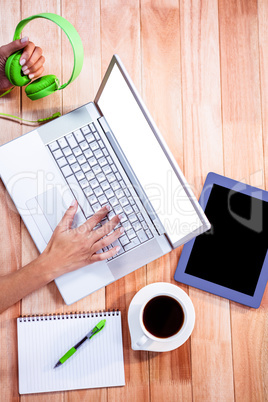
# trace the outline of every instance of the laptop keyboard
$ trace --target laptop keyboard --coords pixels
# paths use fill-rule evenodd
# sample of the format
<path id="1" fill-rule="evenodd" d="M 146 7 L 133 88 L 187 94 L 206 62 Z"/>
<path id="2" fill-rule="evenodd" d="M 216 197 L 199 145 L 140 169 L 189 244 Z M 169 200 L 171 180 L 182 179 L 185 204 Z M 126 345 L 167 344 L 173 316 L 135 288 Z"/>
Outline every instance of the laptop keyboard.
<path id="1" fill-rule="evenodd" d="M 101 221 L 96 227 L 97 228 L 104 224 L 114 216 L 118 214 L 122 215 L 121 221 L 114 230 L 121 226 L 125 229 L 124 233 L 111 245 L 99 251 L 102 252 L 107 251 L 112 248 L 119 245 L 121 247 L 118 253 L 113 257 L 107 260 L 114 259 L 120 255 L 147 241 L 153 237 L 153 235 L 146 222 L 143 215 L 133 197 L 133 191 L 129 184 L 127 186 L 116 165 L 117 161 L 114 161 L 96 129 L 95 124 L 91 123 L 64 136 L 49 144 L 48 148 L 52 154 L 68 184 L 75 195 L 81 209 L 87 219 L 105 205 L 109 204 L 111 209 L 106 218 Z"/>

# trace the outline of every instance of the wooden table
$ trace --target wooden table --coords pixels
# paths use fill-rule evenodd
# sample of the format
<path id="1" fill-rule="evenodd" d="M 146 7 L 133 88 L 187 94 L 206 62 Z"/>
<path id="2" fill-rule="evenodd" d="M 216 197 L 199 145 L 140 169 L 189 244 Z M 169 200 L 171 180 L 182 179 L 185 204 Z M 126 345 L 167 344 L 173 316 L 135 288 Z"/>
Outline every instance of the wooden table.
<path id="1" fill-rule="evenodd" d="M 197 197 L 200 193 L 207 173 L 212 171 L 268 190 L 268 29 L 268 0 L 184 0 L 51 0 L 41 1 L 27 0 L 13 1 L 1 0 L 0 45 L 11 41 L 16 25 L 21 19 L 40 12 L 52 12 L 60 14 L 74 24 L 82 38 L 85 51 L 84 67 L 78 79 L 63 91 L 33 103 L 18 88 L 0 101 L 0 111 L 19 115 L 28 119 L 42 118 L 58 111 L 65 113 L 93 99 L 112 55 L 119 54 Z M 164 354 L 132 351 L 127 323 L 127 310 L 132 298 L 138 290 L 147 284 L 159 281 L 174 282 L 173 276 L 180 253 L 180 248 L 69 307 L 65 305 L 54 282 L 23 299 L 0 316 L 0 401 L 123 401 L 263 401 L 268 400 L 267 327 L 268 293 L 267 288 L 260 308 L 255 310 L 183 285 L 193 302 L 196 310 L 196 324 L 191 338 L 179 349 Z M 19 315 L 57 312 L 97 310 L 106 308 L 119 308 L 122 312 L 126 386 L 121 388 L 99 389 L 18 397 L 16 319 Z M 0 266 L 2 275 L 20 268 L 38 255 L 36 248 L 18 214 L 8 207 L 9 198 L 1 181 L 0 188 Z M 71 73 L 73 59 L 71 47 L 59 28 L 47 21 L 36 20 L 26 26 L 23 33 L 44 49 L 46 73 L 54 73 L 65 83 Z M 29 126 L 1 119 L 0 143 L 4 143 L 30 130 Z"/>

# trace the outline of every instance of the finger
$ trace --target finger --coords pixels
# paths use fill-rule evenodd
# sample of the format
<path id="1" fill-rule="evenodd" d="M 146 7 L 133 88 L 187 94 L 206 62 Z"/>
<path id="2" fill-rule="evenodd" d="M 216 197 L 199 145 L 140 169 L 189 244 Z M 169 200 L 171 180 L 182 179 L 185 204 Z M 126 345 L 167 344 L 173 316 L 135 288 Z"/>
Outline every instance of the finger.
<path id="1" fill-rule="evenodd" d="M 29 74 L 28 76 L 30 79 L 37 78 L 43 73 L 44 69 L 44 68 L 42 65 L 41 68 L 40 68 L 34 73 Z"/>
<path id="2" fill-rule="evenodd" d="M 41 56 L 34 64 L 32 67 L 28 67 L 28 64 L 22 67 L 22 72 L 26 75 L 32 74 L 38 71 L 43 65 L 45 61 L 45 60 L 44 56 Z"/>
<path id="3" fill-rule="evenodd" d="M 29 42 L 27 46 L 24 49 L 22 54 L 20 58 L 20 65 L 22 66 L 26 65 L 26 61 L 28 64 L 28 61 L 31 57 L 35 49 L 35 46 L 33 42 Z M 40 55 L 39 58 L 41 55 L 40 53 Z"/>
<path id="4" fill-rule="evenodd" d="M 107 214 L 110 210 L 110 206 L 108 205 L 107 205 L 102 208 L 90 218 L 82 225 L 80 227 L 81 230 L 85 229 L 88 231 L 92 231 L 97 224 L 101 222 L 101 221 Z"/>
<path id="5" fill-rule="evenodd" d="M 102 238 L 106 235 L 110 233 L 119 223 L 121 219 L 121 216 L 119 215 L 115 215 L 111 220 L 106 223 L 101 227 L 100 228 L 95 230 L 94 232 L 93 241 L 97 242 L 98 240 Z"/>
<path id="6" fill-rule="evenodd" d="M 67 210 L 59 223 L 56 229 L 62 232 L 67 231 L 65 230 L 71 229 L 72 223 L 75 215 L 77 211 L 78 205 L 77 201 L 75 199 Z"/>
<path id="7" fill-rule="evenodd" d="M 105 247 L 107 247 L 117 240 L 124 232 L 124 228 L 122 227 L 120 227 L 109 235 L 104 238 L 103 238 L 96 242 L 92 248 L 93 253 L 95 253 Z"/>
<path id="8" fill-rule="evenodd" d="M 6 58 L 7 58 L 12 54 L 17 51 L 23 49 L 29 43 L 29 39 L 28 37 L 24 37 L 24 38 L 17 40 L 14 41 L 8 44 L 1 47 L 1 51 L 3 56 Z"/>
<path id="9" fill-rule="evenodd" d="M 120 246 L 116 246 L 108 251 L 96 254 L 93 254 L 90 259 L 91 263 L 101 261 L 108 259 L 112 257 L 118 253 L 120 249 Z"/>

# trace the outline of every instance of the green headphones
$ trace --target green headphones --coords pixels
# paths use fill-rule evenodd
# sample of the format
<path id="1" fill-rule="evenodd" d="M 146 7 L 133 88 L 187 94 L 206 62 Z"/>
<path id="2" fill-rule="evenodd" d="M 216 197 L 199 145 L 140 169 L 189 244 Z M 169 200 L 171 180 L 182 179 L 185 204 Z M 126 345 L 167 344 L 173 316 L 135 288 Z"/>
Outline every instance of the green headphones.
<path id="1" fill-rule="evenodd" d="M 19 63 L 20 58 L 23 50 L 20 50 L 11 55 L 8 59 L 5 66 L 5 73 L 9 81 L 15 86 L 26 86 L 25 91 L 28 97 L 32 100 L 36 100 L 47 96 L 55 92 L 64 88 L 77 78 L 81 71 L 83 64 L 84 54 L 82 42 L 80 37 L 76 30 L 71 23 L 59 15 L 51 13 L 42 13 L 27 18 L 19 22 L 15 30 L 13 40 L 20 39 L 20 35 L 25 25 L 35 18 L 45 18 L 57 24 L 66 34 L 72 46 L 74 57 L 74 63 L 71 76 L 67 83 L 60 85 L 59 79 L 54 75 L 47 75 L 37 79 L 31 83 L 30 79 L 22 73 L 21 66 Z"/>

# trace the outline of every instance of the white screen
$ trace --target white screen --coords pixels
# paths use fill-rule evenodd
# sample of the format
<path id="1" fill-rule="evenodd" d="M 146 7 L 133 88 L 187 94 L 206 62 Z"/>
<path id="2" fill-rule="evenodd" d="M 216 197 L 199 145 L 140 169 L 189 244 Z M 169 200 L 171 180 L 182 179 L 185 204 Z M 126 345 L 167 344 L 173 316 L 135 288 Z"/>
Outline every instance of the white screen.
<path id="1" fill-rule="evenodd" d="M 165 229 L 168 236 L 173 244 L 201 226 L 202 224 L 193 206 L 149 125 L 144 115 L 126 82 L 117 65 L 115 64 L 98 101 L 98 105 L 106 119 L 145 192 Z"/>

